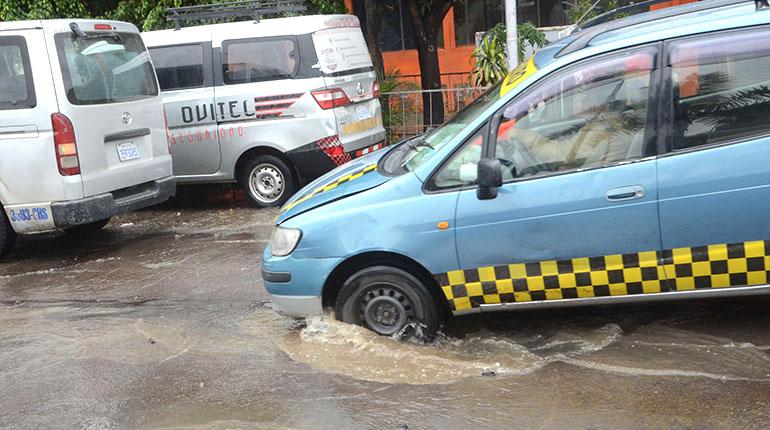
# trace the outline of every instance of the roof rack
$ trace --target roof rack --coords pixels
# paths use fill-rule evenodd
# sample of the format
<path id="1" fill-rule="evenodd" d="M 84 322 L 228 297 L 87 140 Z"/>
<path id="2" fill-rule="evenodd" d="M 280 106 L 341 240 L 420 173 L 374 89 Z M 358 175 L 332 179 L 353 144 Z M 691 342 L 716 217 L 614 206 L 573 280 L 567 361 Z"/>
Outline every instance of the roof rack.
<path id="1" fill-rule="evenodd" d="M 645 2 L 612 10 L 596 17 L 582 25 L 579 32 L 574 33 L 577 37 L 558 52 L 555 56 L 560 57 L 577 51 L 586 47 L 593 39 L 602 34 L 627 27 L 686 14 L 733 5 L 747 3 L 752 0 L 704 0 L 679 6 L 658 10 L 653 13 L 644 13 L 611 21 L 617 14 L 628 13 L 639 7 L 646 7 L 665 2 L 661 0 L 651 0 Z M 758 10 L 766 0 L 753 0 L 757 5 Z"/>
<path id="2" fill-rule="evenodd" d="M 180 30 L 183 22 L 248 17 L 258 22 L 263 16 L 278 15 L 283 15 L 287 13 L 305 12 L 307 8 L 304 0 L 277 0 L 265 1 L 241 0 L 221 3 L 173 8 L 166 9 L 166 20 L 174 22 L 175 30 Z"/>

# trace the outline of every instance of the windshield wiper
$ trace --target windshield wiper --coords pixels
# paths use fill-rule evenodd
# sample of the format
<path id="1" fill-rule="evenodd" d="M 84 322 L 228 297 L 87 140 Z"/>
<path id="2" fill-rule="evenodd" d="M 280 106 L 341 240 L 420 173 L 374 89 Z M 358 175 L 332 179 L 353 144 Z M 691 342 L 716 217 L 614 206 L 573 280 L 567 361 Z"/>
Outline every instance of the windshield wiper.
<path id="1" fill-rule="evenodd" d="M 121 40 L 120 34 L 116 32 L 106 32 L 97 34 L 93 34 L 89 35 L 82 30 L 76 22 L 71 22 L 69 25 L 70 29 L 77 38 L 86 40 L 91 39 L 107 37 L 113 38 L 117 41 Z"/>
<path id="2" fill-rule="evenodd" d="M 432 148 L 432 146 L 424 142 L 425 134 L 414 136 L 413 140 L 407 143 L 408 148 L 413 149 L 415 149 L 421 147 L 428 147 Z"/>

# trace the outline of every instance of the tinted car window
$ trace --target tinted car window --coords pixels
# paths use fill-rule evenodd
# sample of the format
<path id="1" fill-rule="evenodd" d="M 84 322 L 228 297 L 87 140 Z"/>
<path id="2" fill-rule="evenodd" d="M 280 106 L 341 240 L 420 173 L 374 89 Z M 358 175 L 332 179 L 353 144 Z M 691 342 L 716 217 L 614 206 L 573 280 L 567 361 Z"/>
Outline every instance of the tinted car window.
<path id="1" fill-rule="evenodd" d="M 55 38 L 68 99 L 72 104 L 81 105 L 116 103 L 137 100 L 158 95 L 156 77 L 149 56 L 139 35 L 132 33 L 105 33 L 92 38 L 82 39 L 71 33 L 60 33 Z"/>
<path id="2" fill-rule="evenodd" d="M 671 45 L 671 61 L 674 97 L 674 149 L 683 149 L 770 133 L 770 50 L 770 29 L 765 30 L 726 34 L 693 40 L 682 41 Z"/>
<path id="3" fill-rule="evenodd" d="M 34 90 L 27 49 L 25 40 L 21 37 L 0 37 L 0 110 L 31 108 L 36 105 Z"/>
<path id="4" fill-rule="evenodd" d="M 298 58 L 296 41 L 288 39 L 270 39 L 268 40 L 248 40 L 228 41 L 223 43 L 224 61 L 223 68 L 224 80 L 226 84 L 237 84 L 291 78 L 295 75 L 298 67 Z"/>
<path id="5" fill-rule="evenodd" d="M 203 46 L 196 44 L 154 48 L 149 49 L 157 75 L 161 90 L 166 91 L 202 87 L 204 84 L 204 71 Z"/>
<path id="6" fill-rule="evenodd" d="M 510 179 L 570 170 L 595 167 L 643 157 L 644 150 L 644 133 L 646 124 L 650 82 L 656 50 L 651 48 L 591 61 L 549 78 L 523 97 L 518 98 L 504 110 L 503 117 L 497 131 L 496 156 L 504 166 L 503 179 Z"/>

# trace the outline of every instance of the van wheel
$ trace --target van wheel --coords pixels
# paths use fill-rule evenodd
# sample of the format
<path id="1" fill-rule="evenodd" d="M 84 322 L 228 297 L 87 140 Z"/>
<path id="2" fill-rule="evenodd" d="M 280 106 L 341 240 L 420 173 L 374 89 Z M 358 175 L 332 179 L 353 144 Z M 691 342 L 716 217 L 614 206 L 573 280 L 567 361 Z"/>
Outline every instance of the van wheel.
<path id="1" fill-rule="evenodd" d="M 272 207 L 281 206 L 294 192 L 294 179 L 290 169 L 281 159 L 271 155 L 261 155 L 249 161 L 241 171 L 239 175 L 239 184 L 244 190 L 247 197 L 252 204 L 258 207 Z"/>
<path id="2" fill-rule="evenodd" d="M 10 250 L 15 242 L 16 234 L 9 222 L 1 206 L 0 207 L 0 258 L 6 255 Z"/>
<path id="3" fill-rule="evenodd" d="M 357 272 L 346 281 L 338 294 L 335 305 L 335 315 L 338 320 L 366 327 L 381 335 L 388 336 L 398 335 L 403 338 L 409 338 L 429 341 L 438 330 L 441 322 L 437 306 L 430 292 L 417 278 L 402 270 L 387 266 L 373 266 Z"/>
<path id="4" fill-rule="evenodd" d="M 111 218 L 105 219 L 89 223 L 65 228 L 64 231 L 69 234 L 76 235 L 83 235 L 99 231 L 105 227 L 109 222 Z"/>

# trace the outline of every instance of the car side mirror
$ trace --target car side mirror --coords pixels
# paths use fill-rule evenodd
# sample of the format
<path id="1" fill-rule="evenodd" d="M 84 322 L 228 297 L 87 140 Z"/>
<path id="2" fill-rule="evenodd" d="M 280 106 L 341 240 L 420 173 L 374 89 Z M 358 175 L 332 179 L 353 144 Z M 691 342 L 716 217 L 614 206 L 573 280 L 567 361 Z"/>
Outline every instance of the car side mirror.
<path id="1" fill-rule="evenodd" d="M 493 158 L 484 158 L 479 161 L 478 166 L 477 185 L 478 183 L 477 194 L 478 199 L 483 200 L 494 199 L 497 195 L 497 188 L 503 185 L 502 174 L 502 166 L 500 160 Z"/>

